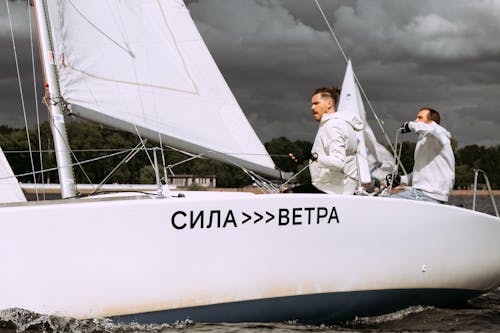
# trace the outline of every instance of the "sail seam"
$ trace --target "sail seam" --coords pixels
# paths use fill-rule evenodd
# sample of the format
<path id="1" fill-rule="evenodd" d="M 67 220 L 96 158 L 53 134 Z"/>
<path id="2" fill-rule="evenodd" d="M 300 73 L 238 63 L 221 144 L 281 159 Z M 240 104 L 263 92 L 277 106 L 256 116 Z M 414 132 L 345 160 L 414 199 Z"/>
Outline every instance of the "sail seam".
<path id="1" fill-rule="evenodd" d="M 195 90 L 198 95 L 199 93 L 195 80 L 192 78 L 190 73 L 187 67 L 186 63 L 178 46 L 177 41 L 169 25 L 163 8 L 161 4 L 160 0 L 157 0 L 158 5 L 160 9 L 161 15 L 163 19 L 165 25 L 170 34 L 171 37 L 173 41 L 178 54 L 182 62 L 185 71 L 192 83 Z"/>
<path id="2" fill-rule="evenodd" d="M 193 88 L 192 90 L 180 89 L 152 84 L 121 80 L 112 79 L 93 74 L 69 64 L 71 60 L 64 56 L 66 53 L 66 47 L 62 39 L 62 54 L 61 54 L 63 66 L 71 70 L 75 71 L 92 78 L 99 80 L 141 87 L 154 88 L 172 91 L 194 95 L 201 95 L 195 81 L 192 77 L 180 50 L 178 43 L 170 27 L 162 6 L 159 0 L 157 0 L 161 15 L 167 30 L 173 42 L 177 54 L 183 66 L 185 72 L 191 83 Z M 87 19 L 85 17 L 75 6 L 70 0 L 71 7 L 90 25 L 109 39 L 116 45 L 129 54 L 133 54 L 132 52 L 125 49 L 102 31 L 94 24 Z M 62 23 L 61 27 L 65 25 Z"/>
<path id="3" fill-rule="evenodd" d="M 130 85 L 133 86 L 139 86 L 151 88 L 155 88 L 163 90 L 168 90 L 183 93 L 187 93 L 193 95 L 199 95 L 199 91 L 192 91 L 162 86 L 151 84 L 142 83 L 122 80 L 111 79 L 92 74 L 85 71 L 72 66 L 73 65 L 66 64 L 66 67 L 70 69 L 95 79 L 111 82 Z"/>
<path id="4" fill-rule="evenodd" d="M 133 58 L 135 58 L 135 56 L 131 49 L 121 45 L 110 36 L 107 34 L 85 16 L 74 4 L 71 0 L 70 0 L 68 1 L 76 12 L 91 26 L 97 31 L 104 36 L 114 44 L 128 54 Z"/>

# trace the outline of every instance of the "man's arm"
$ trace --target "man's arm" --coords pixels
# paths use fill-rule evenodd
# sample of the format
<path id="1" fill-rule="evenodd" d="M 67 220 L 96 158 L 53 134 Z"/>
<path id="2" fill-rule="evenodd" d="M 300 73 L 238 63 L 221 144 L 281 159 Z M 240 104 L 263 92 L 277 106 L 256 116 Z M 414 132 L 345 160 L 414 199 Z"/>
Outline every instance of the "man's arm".
<path id="1" fill-rule="evenodd" d="M 424 136 L 431 135 L 438 139 L 438 140 L 442 146 L 443 146 L 450 143 L 450 141 L 448 137 L 441 132 L 436 129 L 438 125 L 434 123 L 428 124 L 421 122 L 410 121 L 409 123 L 408 121 L 408 127 L 417 134 L 421 136 Z"/>

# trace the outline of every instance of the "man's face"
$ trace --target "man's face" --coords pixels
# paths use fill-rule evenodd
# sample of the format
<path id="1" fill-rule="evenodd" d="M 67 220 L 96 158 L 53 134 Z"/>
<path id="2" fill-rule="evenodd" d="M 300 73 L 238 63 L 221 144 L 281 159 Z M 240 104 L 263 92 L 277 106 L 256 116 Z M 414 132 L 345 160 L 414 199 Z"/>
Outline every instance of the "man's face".
<path id="1" fill-rule="evenodd" d="M 326 112 L 332 107 L 333 101 L 331 98 L 323 98 L 322 99 L 321 94 L 316 94 L 312 96 L 311 103 L 311 108 L 313 119 L 317 120 L 315 121 L 320 121 L 324 113 L 328 113 Z"/>
<path id="2" fill-rule="evenodd" d="M 415 120 L 417 122 L 422 122 L 428 124 L 432 122 L 429 116 L 430 115 L 430 111 L 426 109 L 420 111 L 419 112 Z"/>

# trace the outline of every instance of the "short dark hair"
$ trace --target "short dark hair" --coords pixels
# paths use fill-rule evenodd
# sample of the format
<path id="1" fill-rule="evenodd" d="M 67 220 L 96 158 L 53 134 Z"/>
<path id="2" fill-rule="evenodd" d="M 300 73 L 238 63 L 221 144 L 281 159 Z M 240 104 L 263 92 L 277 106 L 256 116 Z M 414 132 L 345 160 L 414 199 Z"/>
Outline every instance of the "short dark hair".
<path id="1" fill-rule="evenodd" d="M 427 110 L 429 111 L 428 116 L 429 119 L 437 123 L 438 124 L 440 124 L 440 116 L 439 112 L 431 108 L 427 107 L 424 107 L 420 109 L 420 111 Z"/>
<path id="2" fill-rule="evenodd" d="M 335 105 L 338 102 L 340 94 L 340 90 L 337 86 L 333 86 L 332 88 L 321 87 L 316 89 L 312 95 L 313 96 L 317 94 L 320 94 L 322 98 L 324 97 L 328 97 L 333 99 Z"/>

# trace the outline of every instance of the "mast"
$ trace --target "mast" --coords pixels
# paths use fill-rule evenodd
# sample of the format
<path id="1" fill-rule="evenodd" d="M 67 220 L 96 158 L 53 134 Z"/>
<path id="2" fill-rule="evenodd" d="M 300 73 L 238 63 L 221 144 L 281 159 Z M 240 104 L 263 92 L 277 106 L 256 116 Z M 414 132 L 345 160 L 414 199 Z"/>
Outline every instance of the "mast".
<path id="1" fill-rule="evenodd" d="M 63 100 L 60 93 L 60 89 L 57 77 L 56 67 L 54 61 L 54 49 L 51 41 L 50 34 L 49 20 L 45 8 L 45 0 L 34 0 L 33 3 L 35 11 L 35 19 L 38 31 L 41 54 L 41 61 L 44 72 L 46 92 L 48 92 L 47 106 L 49 113 L 49 121 L 52 133 L 60 183 L 61 187 L 61 198 L 68 198 L 76 196 L 76 190 L 69 147 L 64 119 L 62 104 Z"/>

